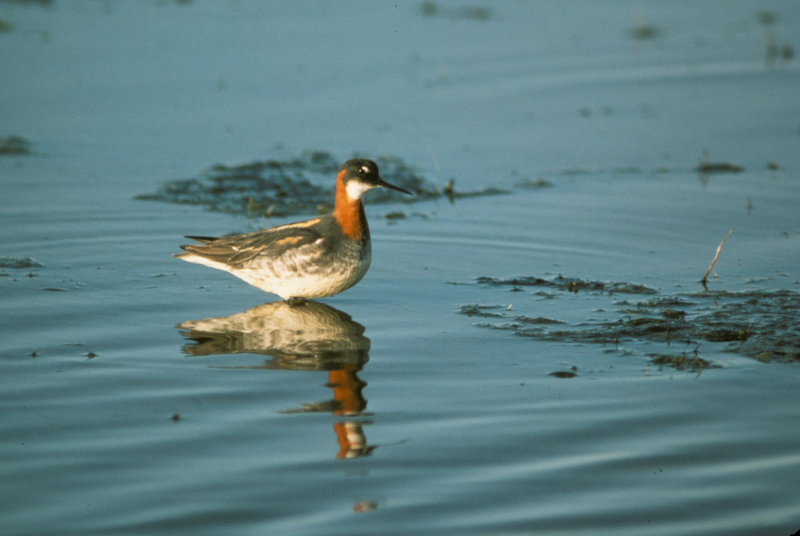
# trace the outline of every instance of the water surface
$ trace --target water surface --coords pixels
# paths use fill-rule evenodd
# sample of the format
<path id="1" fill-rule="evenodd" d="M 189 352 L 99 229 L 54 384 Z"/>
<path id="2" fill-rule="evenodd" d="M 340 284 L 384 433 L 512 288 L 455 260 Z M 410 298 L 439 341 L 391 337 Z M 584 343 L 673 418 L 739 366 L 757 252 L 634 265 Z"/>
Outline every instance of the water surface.
<path id="1" fill-rule="evenodd" d="M 0 336 L 1 523 L 8 535 L 223 533 L 230 534 L 608 534 L 618 535 L 791 534 L 800 528 L 797 343 L 800 233 L 798 63 L 800 12 L 794 2 L 739 2 L 606 4 L 369 3 L 270 6 L 258 2 L 3 3 L 1 135 L 25 138 L 31 154 L 0 154 Z M 227 274 L 173 260 L 183 236 L 224 234 L 292 221 L 135 199 L 174 180 L 199 177 L 214 165 L 291 159 L 307 151 L 399 157 L 435 185 L 473 191 L 496 186 L 509 194 L 367 206 L 374 243 L 372 268 L 362 283 L 343 294 L 294 311 Z M 664 308 L 683 313 L 686 322 L 718 322 L 744 330 L 747 343 L 688 334 L 662 338 L 631 333 L 603 341 L 547 334 L 610 329 L 635 319 L 663 317 Z M 486 282 L 561 277 L 588 285 L 576 289 Z M 709 366 L 678 368 L 653 359 L 663 355 L 705 360 Z M 729 229 L 733 228 L 704 289 L 698 282 Z M 709 162 L 739 166 L 739 172 L 699 173 L 706 154 Z M 495 316 L 463 315 L 465 306 L 481 308 Z"/>

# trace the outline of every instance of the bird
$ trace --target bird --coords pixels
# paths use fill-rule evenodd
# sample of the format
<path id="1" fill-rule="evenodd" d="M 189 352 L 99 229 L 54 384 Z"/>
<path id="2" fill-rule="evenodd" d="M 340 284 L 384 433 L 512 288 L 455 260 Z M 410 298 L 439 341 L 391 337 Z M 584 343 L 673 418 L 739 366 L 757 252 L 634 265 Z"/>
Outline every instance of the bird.
<path id="1" fill-rule="evenodd" d="M 186 261 L 225 271 L 266 292 L 278 295 L 284 300 L 291 301 L 328 297 L 349 289 L 364 277 L 371 263 L 371 240 L 367 220 L 361 199 L 364 193 L 376 187 L 382 187 L 412 195 L 409 191 L 385 182 L 380 176 L 377 164 L 369 159 L 355 158 L 343 163 L 337 172 L 334 210 L 330 213 L 303 221 L 243 234 L 220 237 L 185 236 L 199 243 L 179 246 L 185 251 L 172 256 Z"/>

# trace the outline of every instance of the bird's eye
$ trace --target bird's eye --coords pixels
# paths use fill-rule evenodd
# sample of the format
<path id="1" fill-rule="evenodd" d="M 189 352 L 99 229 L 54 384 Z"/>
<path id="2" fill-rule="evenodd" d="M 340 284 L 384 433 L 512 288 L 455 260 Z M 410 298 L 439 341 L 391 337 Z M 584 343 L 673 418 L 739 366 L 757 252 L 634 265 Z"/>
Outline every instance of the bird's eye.
<path id="1" fill-rule="evenodd" d="M 358 171 L 359 175 L 363 176 L 367 175 L 369 171 L 368 167 L 364 166 L 362 166 Z"/>

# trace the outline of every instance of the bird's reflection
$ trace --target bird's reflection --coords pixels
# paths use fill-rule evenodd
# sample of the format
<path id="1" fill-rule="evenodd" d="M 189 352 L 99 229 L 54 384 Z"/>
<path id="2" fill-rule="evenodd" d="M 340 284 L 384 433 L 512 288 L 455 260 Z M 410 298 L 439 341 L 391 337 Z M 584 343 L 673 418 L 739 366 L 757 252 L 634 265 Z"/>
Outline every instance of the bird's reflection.
<path id="1" fill-rule="evenodd" d="M 315 371 L 328 371 L 328 386 L 334 393 L 331 401 L 306 404 L 285 413 L 327 412 L 344 417 L 353 417 L 363 414 L 367 403 L 362 394 L 365 384 L 357 375 L 369 358 L 370 340 L 364 336 L 365 328 L 352 320 L 349 315 L 325 304 L 311 301 L 292 303 L 282 301 L 265 304 L 228 317 L 183 322 L 177 326 L 184 337 L 192 342 L 184 346 L 184 352 L 193 356 L 202 356 L 245 353 L 272 356 L 259 365 L 222 368 L 269 369 Z M 334 425 L 339 447 L 337 458 L 352 458 L 368 455 L 375 447 L 367 445 L 361 422 L 352 418 L 338 421 Z"/>

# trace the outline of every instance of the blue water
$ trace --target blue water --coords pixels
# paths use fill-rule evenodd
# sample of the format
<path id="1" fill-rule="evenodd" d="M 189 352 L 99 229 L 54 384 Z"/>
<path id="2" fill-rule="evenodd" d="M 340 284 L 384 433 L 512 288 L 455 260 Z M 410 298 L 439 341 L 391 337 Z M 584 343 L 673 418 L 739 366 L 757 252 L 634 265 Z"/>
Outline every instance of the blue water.
<path id="1" fill-rule="evenodd" d="M 800 8 L 793 2 L 470 4 L 374 3 L 271 5 L 259 2 L 54 2 L 48 5 L 1 3 L 0 16 L 12 28 L 0 34 L 0 136 L 21 135 L 32 143 L 32 155 L 0 156 L 0 521 L 6 535 L 133 534 L 443 534 L 788 535 L 800 529 L 800 450 L 797 446 L 800 368 L 796 362 L 759 362 L 723 342 L 627 339 L 610 344 L 522 338 L 496 321 L 459 314 L 461 305 L 478 304 L 579 329 L 640 315 L 643 301 L 680 297 L 688 314 L 715 314 L 737 296 L 799 292 L 800 59 L 780 56 L 785 46 L 800 52 Z M 172 259 L 185 234 L 215 235 L 283 223 L 291 219 L 254 219 L 132 199 L 174 179 L 195 177 L 214 164 L 292 157 L 305 150 L 399 156 L 440 185 L 452 178 L 463 191 L 490 186 L 508 189 L 508 195 L 368 208 L 374 244 L 372 268 L 361 284 L 315 308 L 288 310 L 232 276 Z M 475 278 L 558 277 L 637 283 L 656 290 L 653 296 L 482 286 Z M 696 353 L 717 368 L 679 370 L 653 364 L 648 354 Z M 698 175 L 704 151 L 710 160 L 743 166 L 742 173 Z M 733 228 L 709 279 L 709 296 L 698 283 L 720 241 Z M 543 178 L 551 186 L 531 189 L 518 184 Z M 650 26 L 655 36 L 637 40 L 632 32 Z M 793 323 L 797 308 L 778 311 Z M 574 370 L 570 380 L 550 375 Z M 406 219 L 382 217 L 401 210 Z"/>

